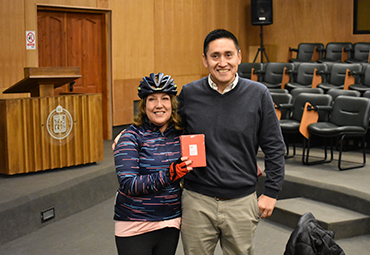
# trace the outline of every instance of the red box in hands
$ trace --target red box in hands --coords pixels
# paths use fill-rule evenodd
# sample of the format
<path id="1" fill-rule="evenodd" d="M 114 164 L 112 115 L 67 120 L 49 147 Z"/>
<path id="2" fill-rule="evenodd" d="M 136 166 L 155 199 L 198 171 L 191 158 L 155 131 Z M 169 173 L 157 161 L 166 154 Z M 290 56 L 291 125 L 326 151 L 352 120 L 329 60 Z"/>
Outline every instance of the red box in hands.
<path id="1" fill-rule="evenodd" d="M 205 138 L 204 134 L 194 134 L 192 135 L 184 135 L 180 136 L 181 149 L 181 153 L 182 157 L 186 157 L 190 158 L 188 159 L 193 161 L 193 163 L 189 166 L 196 167 L 205 167 L 206 165 L 205 141 Z"/>

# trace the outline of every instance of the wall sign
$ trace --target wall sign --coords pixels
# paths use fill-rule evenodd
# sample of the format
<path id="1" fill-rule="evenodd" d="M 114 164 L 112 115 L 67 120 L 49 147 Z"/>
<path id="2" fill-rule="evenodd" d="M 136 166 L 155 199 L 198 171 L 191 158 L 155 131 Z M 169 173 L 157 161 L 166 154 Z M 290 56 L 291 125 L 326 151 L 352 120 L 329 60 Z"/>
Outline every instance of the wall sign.
<path id="1" fill-rule="evenodd" d="M 26 31 L 26 49 L 29 50 L 36 49 L 36 36 L 35 31 Z"/>

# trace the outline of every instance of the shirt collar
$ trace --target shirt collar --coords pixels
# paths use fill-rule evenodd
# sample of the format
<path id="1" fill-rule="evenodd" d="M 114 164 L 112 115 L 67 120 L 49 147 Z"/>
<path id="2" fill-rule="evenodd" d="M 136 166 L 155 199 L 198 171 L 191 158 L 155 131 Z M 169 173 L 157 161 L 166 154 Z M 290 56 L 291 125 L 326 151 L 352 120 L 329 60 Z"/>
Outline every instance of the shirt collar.
<path id="1" fill-rule="evenodd" d="M 222 93 L 223 94 L 224 94 L 230 91 L 235 88 L 238 82 L 239 77 L 237 73 L 236 74 L 234 81 L 226 87 Z M 211 74 L 209 74 L 208 77 L 208 82 L 211 88 L 217 91 L 218 91 L 218 87 L 216 83 L 213 82 L 211 78 Z"/>

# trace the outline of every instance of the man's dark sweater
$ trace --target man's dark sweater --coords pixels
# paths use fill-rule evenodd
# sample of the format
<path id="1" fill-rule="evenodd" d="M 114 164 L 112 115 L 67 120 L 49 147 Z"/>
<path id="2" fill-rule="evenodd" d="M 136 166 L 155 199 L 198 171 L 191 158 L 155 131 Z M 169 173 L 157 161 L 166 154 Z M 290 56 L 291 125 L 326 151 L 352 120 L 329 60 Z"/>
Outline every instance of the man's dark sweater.
<path id="1" fill-rule="evenodd" d="M 221 94 L 211 88 L 206 77 L 183 86 L 179 98 L 179 112 L 187 126 L 188 134 L 205 134 L 207 168 L 197 168 L 185 177 L 185 188 L 211 197 L 234 198 L 246 196 L 254 192 L 258 181 L 256 155 L 260 146 L 265 156 L 265 168 L 266 178 L 264 194 L 275 199 L 282 187 L 284 176 L 284 159 L 285 147 L 281 133 L 280 125 L 276 115 L 273 103 L 268 90 L 264 85 L 239 77 L 239 81 L 236 87 L 225 94 Z"/>

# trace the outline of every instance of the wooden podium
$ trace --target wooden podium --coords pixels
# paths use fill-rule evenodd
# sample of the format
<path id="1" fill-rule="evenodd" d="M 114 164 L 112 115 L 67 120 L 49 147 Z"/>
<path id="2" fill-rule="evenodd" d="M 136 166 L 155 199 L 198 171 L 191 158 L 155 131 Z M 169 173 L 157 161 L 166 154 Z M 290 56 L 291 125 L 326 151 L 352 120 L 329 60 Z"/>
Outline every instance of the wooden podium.
<path id="1" fill-rule="evenodd" d="M 102 101 L 101 94 L 75 94 L 59 96 L 54 96 L 54 88 L 58 87 L 71 82 L 81 77 L 78 67 L 43 67 L 39 68 L 25 68 L 25 78 L 3 92 L 4 93 L 32 93 L 30 98 L 0 100 L 0 173 L 9 175 L 47 170 L 96 162 L 103 160 L 102 110 Z"/>

